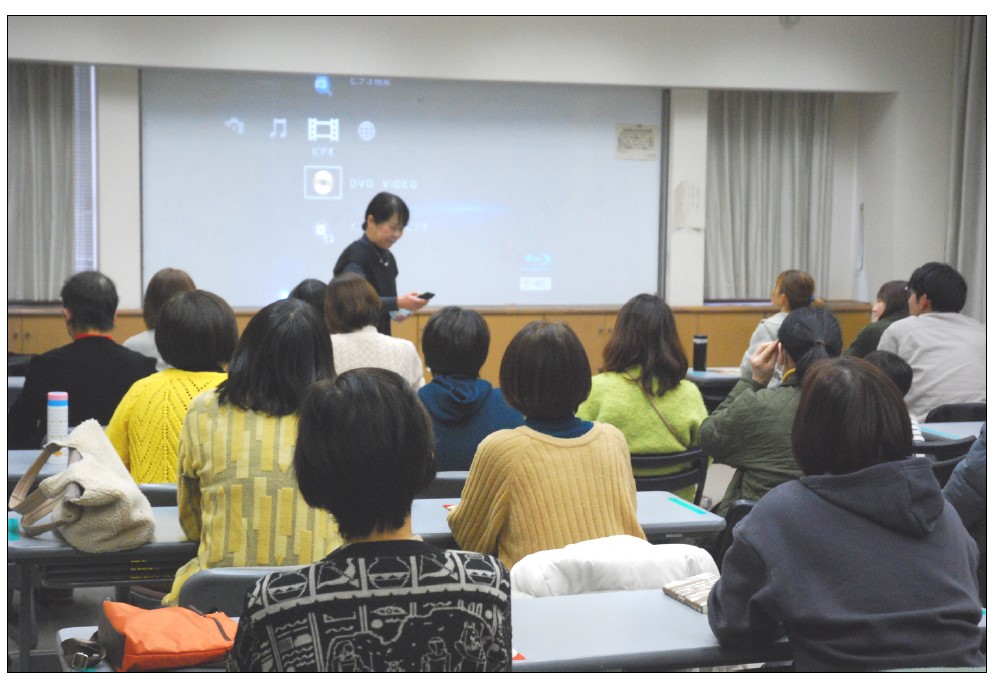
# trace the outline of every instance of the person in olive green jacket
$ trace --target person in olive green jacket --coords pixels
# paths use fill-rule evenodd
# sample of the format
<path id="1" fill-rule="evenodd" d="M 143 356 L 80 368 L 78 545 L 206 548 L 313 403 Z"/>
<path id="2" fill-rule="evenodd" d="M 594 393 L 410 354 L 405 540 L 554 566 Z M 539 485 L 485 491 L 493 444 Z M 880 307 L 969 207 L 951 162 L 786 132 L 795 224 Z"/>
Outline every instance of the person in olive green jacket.
<path id="1" fill-rule="evenodd" d="M 716 512 L 723 516 L 734 501 L 740 499 L 758 500 L 770 490 L 783 482 L 798 479 L 802 474 L 792 454 L 791 439 L 792 426 L 800 397 L 800 380 L 811 364 L 822 358 L 838 356 L 842 350 L 842 337 L 839 323 L 827 308 L 801 308 L 790 313 L 783 321 L 776 341 L 759 344 L 752 358 L 752 380 L 742 378 L 723 402 L 702 424 L 699 436 L 701 446 L 715 461 L 736 468 L 735 473 Z M 781 385 L 771 389 L 767 386 L 777 366 L 783 368 Z"/>

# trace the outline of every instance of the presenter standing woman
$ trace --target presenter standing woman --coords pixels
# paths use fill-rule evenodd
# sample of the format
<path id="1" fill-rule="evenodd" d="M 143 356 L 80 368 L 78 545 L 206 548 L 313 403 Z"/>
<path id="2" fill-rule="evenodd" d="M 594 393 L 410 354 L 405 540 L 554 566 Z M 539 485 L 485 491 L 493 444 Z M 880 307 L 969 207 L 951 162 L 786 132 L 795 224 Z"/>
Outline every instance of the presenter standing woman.
<path id="1" fill-rule="evenodd" d="M 409 220 L 409 209 L 401 197 L 382 191 L 371 200 L 366 210 L 362 237 L 345 248 L 334 267 L 333 273 L 335 277 L 346 272 L 351 272 L 361 275 L 374 287 L 381 300 L 382 308 L 377 330 L 382 334 L 390 335 L 390 314 L 401 309 L 415 311 L 426 305 L 427 301 L 414 292 L 397 295 L 396 278 L 398 271 L 395 259 L 389 248 L 400 239 Z"/>

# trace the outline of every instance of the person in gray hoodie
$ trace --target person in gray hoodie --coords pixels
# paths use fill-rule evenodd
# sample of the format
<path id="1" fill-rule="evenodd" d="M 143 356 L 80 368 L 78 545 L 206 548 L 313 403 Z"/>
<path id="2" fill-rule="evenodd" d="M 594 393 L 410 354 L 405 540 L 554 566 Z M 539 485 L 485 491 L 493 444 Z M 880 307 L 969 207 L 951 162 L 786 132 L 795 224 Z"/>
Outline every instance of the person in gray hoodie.
<path id="1" fill-rule="evenodd" d="M 431 316 L 422 334 L 422 345 L 425 361 L 434 376 L 433 381 L 418 390 L 418 395 L 432 418 L 435 440 L 436 470 L 441 471 L 468 471 L 477 447 L 486 436 L 498 430 L 515 428 L 525 423 L 524 417 L 505 401 L 500 390 L 479 377 L 479 372 L 486 359 L 490 342 L 490 333 L 484 318 L 475 311 L 448 305 Z"/>
<path id="2" fill-rule="evenodd" d="M 710 626 L 722 645 L 753 646 L 774 640 L 786 632 L 791 646 L 796 671 L 855 671 L 929 667 L 984 667 L 979 624 L 982 614 L 977 582 L 978 550 L 952 505 L 946 503 L 928 459 L 911 457 L 911 424 L 900 392 L 882 371 L 859 359 L 847 357 L 820 361 L 806 374 L 792 432 L 793 453 L 806 476 L 783 484 L 766 494 L 734 531 L 734 542 L 722 561 L 721 577 L 711 592 L 708 615 Z"/>

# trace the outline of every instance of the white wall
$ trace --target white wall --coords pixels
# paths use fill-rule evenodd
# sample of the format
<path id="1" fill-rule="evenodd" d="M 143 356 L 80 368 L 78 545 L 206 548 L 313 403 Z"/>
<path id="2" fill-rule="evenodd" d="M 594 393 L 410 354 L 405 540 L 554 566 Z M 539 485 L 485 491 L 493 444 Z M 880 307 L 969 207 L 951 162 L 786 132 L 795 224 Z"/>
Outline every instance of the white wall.
<path id="1" fill-rule="evenodd" d="M 665 87 L 815 90 L 887 94 L 860 97 L 842 113 L 856 118 L 838 123 L 842 131 L 858 131 L 858 185 L 846 194 L 865 203 L 866 276 L 870 294 L 884 280 L 907 277 L 918 263 L 944 259 L 955 18 L 949 17 L 803 17 L 792 27 L 782 27 L 776 17 L 514 17 L 508 18 L 286 17 L 8 17 L 8 58 L 128 66 L 161 66 L 539 82 L 598 83 Z M 135 282 L 139 259 L 138 136 L 130 123 L 122 127 L 101 125 L 100 192 L 101 267 L 120 282 Z M 99 115 L 133 119 L 139 100 L 128 101 L 121 78 L 102 69 L 99 75 Z M 855 276 L 844 271 L 845 253 L 833 248 L 833 262 L 843 263 L 826 294 L 829 298 L 852 297 Z M 140 292 L 122 290 L 123 306 L 138 307 Z M 837 220 L 851 220 L 852 210 L 836 208 Z"/>

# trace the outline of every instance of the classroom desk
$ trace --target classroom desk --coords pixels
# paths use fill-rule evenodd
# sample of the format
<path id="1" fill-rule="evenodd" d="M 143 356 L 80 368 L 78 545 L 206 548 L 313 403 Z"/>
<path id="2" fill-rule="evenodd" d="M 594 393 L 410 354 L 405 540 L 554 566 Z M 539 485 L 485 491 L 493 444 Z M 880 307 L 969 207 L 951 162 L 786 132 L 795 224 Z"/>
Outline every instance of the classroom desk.
<path id="1" fill-rule="evenodd" d="M 704 371 L 695 371 L 689 368 L 686 378 L 698 387 L 702 396 L 708 412 L 712 412 L 727 396 L 740 379 L 740 367 L 711 367 Z"/>
<path id="2" fill-rule="evenodd" d="M 921 430 L 925 438 L 930 441 L 943 440 L 958 440 L 971 436 L 978 437 L 985 422 L 979 421 L 972 422 L 953 422 L 925 423 L 921 425 Z"/>
<path id="3" fill-rule="evenodd" d="M 649 541 L 655 544 L 676 541 L 680 538 L 712 534 L 722 530 L 726 525 L 724 519 L 698 507 L 670 493 L 658 491 L 643 491 L 637 493 L 638 519 Z M 452 548 L 456 546 L 447 522 L 447 512 L 445 505 L 457 504 L 460 498 L 416 499 L 412 507 L 412 530 L 427 542 L 440 547 Z"/>
<path id="4" fill-rule="evenodd" d="M 19 670 L 28 670 L 32 641 L 35 635 L 33 593 L 32 587 L 42 581 L 51 587 L 127 586 L 138 582 L 157 581 L 172 581 L 178 568 L 197 555 L 198 543 L 187 541 L 179 524 L 177 507 L 153 507 L 156 529 L 153 541 L 136 549 L 113 553 L 91 554 L 79 551 L 49 532 L 34 538 L 26 538 L 8 528 L 7 562 L 15 567 L 19 577 L 20 603 L 16 627 L 19 652 Z M 19 518 L 18 514 L 8 511 L 8 521 Z"/>

